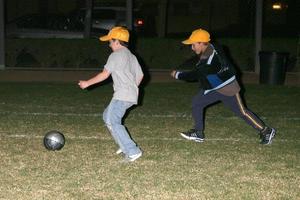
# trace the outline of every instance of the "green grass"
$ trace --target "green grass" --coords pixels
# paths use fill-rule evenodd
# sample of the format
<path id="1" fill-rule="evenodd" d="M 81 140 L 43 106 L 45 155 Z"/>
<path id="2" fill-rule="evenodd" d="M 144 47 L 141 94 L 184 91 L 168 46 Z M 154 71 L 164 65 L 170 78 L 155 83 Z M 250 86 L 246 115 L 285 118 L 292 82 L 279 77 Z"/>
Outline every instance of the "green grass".
<path id="1" fill-rule="evenodd" d="M 133 163 L 127 164 L 120 163 L 121 157 L 114 154 L 117 148 L 102 121 L 102 112 L 110 100 L 112 93 L 111 84 L 100 86 L 88 91 L 82 91 L 75 84 L 25 83 L 0 83 L 0 155 L 1 159 L 0 172 L 0 199 L 23 199 L 140 199 L 150 199 L 169 200 L 181 199 L 300 199 L 300 101 L 299 87 L 246 85 L 245 97 L 248 107 L 263 119 L 268 124 L 273 126 L 279 131 L 271 146 L 260 146 L 257 132 L 220 104 L 210 107 L 206 111 L 206 142 L 196 143 L 184 140 L 179 136 L 178 132 L 192 127 L 191 108 L 190 102 L 193 95 L 197 90 L 197 84 L 175 83 L 152 83 L 143 89 L 143 97 L 141 105 L 132 109 L 124 122 L 135 140 L 145 152 L 142 158 Z M 66 138 L 66 145 L 60 152 L 47 151 L 43 146 L 42 140 L 45 133 L 53 128 L 62 131 Z"/>

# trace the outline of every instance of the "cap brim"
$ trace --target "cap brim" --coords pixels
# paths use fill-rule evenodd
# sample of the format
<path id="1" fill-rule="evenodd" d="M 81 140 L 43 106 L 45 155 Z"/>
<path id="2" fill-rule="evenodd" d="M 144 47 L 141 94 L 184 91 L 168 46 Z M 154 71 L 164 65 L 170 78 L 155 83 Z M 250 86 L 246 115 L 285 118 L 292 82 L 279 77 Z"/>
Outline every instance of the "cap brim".
<path id="1" fill-rule="evenodd" d="M 106 35 L 101 37 L 98 39 L 101 41 L 108 41 L 112 39 L 110 36 Z"/>
<path id="2" fill-rule="evenodd" d="M 193 43 L 190 39 L 188 39 L 181 42 L 184 44 L 189 45 Z"/>

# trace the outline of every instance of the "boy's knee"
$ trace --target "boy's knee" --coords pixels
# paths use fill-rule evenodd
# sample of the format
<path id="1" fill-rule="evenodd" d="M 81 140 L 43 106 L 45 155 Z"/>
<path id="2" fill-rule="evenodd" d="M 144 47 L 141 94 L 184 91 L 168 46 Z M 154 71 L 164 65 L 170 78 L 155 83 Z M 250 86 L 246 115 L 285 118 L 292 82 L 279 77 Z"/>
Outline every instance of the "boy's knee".
<path id="1" fill-rule="evenodd" d="M 103 113 L 103 120 L 106 127 L 110 130 L 111 130 L 112 125 L 111 124 L 107 114 L 105 113 Z"/>
<path id="2" fill-rule="evenodd" d="M 104 117 L 103 118 L 105 124 L 109 124 L 111 126 L 118 124 L 122 123 L 121 122 L 121 121 L 122 120 L 117 117 L 113 115 L 106 115 L 108 116 Z"/>
<path id="3" fill-rule="evenodd" d="M 109 123 L 108 122 L 107 116 L 104 112 L 103 114 L 103 117 L 102 118 L 105 124 Z"/>
<path id="4" fill-rule="evenodd" d="M 203 102 L 201 102 L 197 101 L 199 102 L 196 101 L 194 102 L 192 102 L 192 108 L 203 108 L 207 105 Z"/>

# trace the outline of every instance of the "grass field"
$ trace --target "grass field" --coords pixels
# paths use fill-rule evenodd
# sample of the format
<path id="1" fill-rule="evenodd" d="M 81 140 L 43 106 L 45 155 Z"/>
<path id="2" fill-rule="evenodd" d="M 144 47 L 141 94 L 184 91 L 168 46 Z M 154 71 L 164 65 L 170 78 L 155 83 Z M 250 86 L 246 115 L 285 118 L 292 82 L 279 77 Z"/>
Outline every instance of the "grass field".
<path id="1" fill-rule="evenodd" d="M 271 146 L 263 146 L 259 144 L 259 138 L 255 130 L 235 116 L 221 104 L 206 109 L 206 142 L 196 143 L 182 139 L 178 132 L 192 127 L 190 99 L 197 90 L 197 84 L 175 83 L 153 83 L 143 88 L 142 104 L 132 109 L 124 122 L 132 136 L 144 152 L 143 157 L 133 163 L 128 164 L 120 163 L 121 157 L 114 154 L 117 148 L 102 121 L 102 113 L 111 98 L 112 88 L 110 84 L 100 86 L 88 91 L 82 91 L 75 84 L 25 83 L 0 83 L 0 154 L 1 158 L 0 173 L 0 199 L 10 200 L 49 199 L 144 199 L 167 200 L 210 199 L 300 199 L 300 87 L 245 85 L 247 106 L 265 121 L 279 131 Z M 62 131 L 66 138 L 66 146 L 60 151 L 47 151 L 42 144 L 44 133 L 54 129 Z"/>

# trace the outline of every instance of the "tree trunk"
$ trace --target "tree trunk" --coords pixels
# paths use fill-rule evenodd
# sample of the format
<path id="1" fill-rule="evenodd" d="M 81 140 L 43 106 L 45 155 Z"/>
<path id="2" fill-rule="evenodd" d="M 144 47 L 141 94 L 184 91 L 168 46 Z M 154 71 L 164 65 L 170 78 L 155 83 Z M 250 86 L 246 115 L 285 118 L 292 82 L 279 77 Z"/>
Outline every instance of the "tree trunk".
<path id="1" fill-rule="evenodd" d="M 48 6 L 49 8 L 48 2 L 49 4 L 48 0 L 39 0 L 38 4 L 39 2 L 39 11 L 41 15 L 47 15 L 48 13 L 48 9 L 49 11 Z"/>
<path id="2" fill-rule="evenodd" d="M 255 27 L 255 55 L 254 59 L 255 63 L 255 72 L 259 74 L 260 70 L 259 55 L 259 51 L 261 51 L 262 41 L 262 26 L 263 4 L 263 0 L 256 0 L 256 15 L 255 22 L 256 20 Z"/>
<path id="3" fill-rule="evenodd" d="M 161 37 L 165 37 L 167 32 L 167 22 L 168 0 L 161 0 L 160 2 L 159 0 L 158 11 L 158 36 Z"/>
<path id="4" fill-rule="evenodd" d="M 133 26 L 132 19 L 133 19 L 132 15 L 133 17 L 132 13 L 133 9 L 133 0 L 126 0 L 126 20 L 127 28 L 130 30 L 132 30 Z"/>
<path id="5" fill-rule="evenodd" d="M 89 38 L 90 36 L 91 31 L 92 19 L 92 14 L 93 4 L 93 0 L 86 0 L 86 6 L 85 21 L 84 34 L 84 38 Z"/>
<path id="6" fill-rule="evenodd" d="M 0 70 L 4 69 L 5 67 L 5 32 L 4 21 L 5 17 L 4 10 L 4 0 L 0 0 Z"/>

